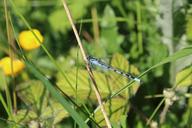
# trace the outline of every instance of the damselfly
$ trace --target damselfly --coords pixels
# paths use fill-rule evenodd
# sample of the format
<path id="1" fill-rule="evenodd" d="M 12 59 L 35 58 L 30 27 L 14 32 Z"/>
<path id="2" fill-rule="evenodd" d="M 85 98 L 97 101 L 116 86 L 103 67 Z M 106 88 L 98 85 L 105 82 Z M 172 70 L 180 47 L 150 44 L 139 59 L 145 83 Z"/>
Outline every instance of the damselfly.
<path id="1" fill-rule="evenodd" d="M 123 75 L 123 76 L 133 80 L 140 83 L 140 79 L 136 77 L 135 77 L 129 73 L 126 73 L 118 69 L 113 67 L 106 64 L 102 61 L 101 60 L 91 56 L 88 56 L 87 58 L 90 65 L 94 65 L 98 66 L 103 69 L 113 71 L 121 75 Z"/>

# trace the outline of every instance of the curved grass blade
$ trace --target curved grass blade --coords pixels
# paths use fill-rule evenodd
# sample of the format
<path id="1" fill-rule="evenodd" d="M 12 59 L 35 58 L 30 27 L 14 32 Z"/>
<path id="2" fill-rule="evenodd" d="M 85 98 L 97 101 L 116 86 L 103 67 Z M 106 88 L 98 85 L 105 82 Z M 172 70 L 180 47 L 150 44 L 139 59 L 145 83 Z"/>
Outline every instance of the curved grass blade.
<path id="1" fill-rule="evenodd" d="M 192 45 L 189 46 L 180 50 L 176 52 L 172 55 L 164 59 L 160 62 L 151 67 L 145 71 L 140 75 L 139 76 L 138 78 L 140 78 L 148 72 L 155 68 L 167 63 L 178 60 L 179 59 L 186 56 L 191 55 L 192 55 Z M 131 87 L 134 82 L 133 80 L 131 81 L 127 84 L 127 85 L 123 87 L 118 91 L 115 93 L 111 95 L 109 99 L 113 97 L 118 95 L 127 88 Z"/>

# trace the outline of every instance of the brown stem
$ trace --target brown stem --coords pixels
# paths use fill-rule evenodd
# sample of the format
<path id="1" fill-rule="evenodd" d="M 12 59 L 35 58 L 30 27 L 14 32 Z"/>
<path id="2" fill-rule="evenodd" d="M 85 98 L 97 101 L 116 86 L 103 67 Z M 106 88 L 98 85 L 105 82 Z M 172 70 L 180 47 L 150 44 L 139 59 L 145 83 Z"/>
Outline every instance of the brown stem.
<path id="1" fill-rule="evenodd" d="M 101 108 L 101 110 L 105 119 L 106 123 L 106 125 L 109 127 L 107 128 L 112 128 L 111 124 L 108 117 L 103 105 L 102 102 L 101 96 L 97 87 L 97 85 L 92 72 L 89 66 L 89 65 L 86 54 L 82 45 L 82 43 L 78 34 L 77 30 L 75 26 L 70 12 L 65 0 L 63 0 L 63 5 L 69 21 L 72 27 L 74 33 L 76 37 L 78 44 L 80 48 L 81 53 L 86 64 L 86 68 L 91 79 L 93 83 L 94 84 L 91 84 L 93 88 L 97 98 L 99 104 Z"/>

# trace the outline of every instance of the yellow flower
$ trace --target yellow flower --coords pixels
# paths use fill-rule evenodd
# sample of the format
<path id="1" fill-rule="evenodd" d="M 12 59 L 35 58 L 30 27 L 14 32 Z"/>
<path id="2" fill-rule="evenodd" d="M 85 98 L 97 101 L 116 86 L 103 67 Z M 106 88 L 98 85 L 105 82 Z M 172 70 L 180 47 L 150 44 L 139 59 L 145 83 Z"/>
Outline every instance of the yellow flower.
<path id="1" fill-rule="evenodd" d="M 3 71 L 5 74 L 5 75 L 9 75 L 13 74 L 15 76 L 21 71 L 23 70 L 25 66 L 23 62 L 17 59 L 10 60 L 12 59 L 9 57 L 4 57 L 4 58 L 0 60 L 0 67 Z"/>
<path id="2" fill-rule="evenodd" d="M 35 49 L 39 47 L 40 47 L 40 43 L 43 43 L 43 37 L 40 32 L 36 29 L 32 29 L 32 31 L 29 30 L 23 31 L 19 34 L 19 42 L 22 48 L 26 50 L 30 50 Z M 34 34 L 32 32 L 33 30 Z M 39 38 L 39 42 L 38 40 Z"/>

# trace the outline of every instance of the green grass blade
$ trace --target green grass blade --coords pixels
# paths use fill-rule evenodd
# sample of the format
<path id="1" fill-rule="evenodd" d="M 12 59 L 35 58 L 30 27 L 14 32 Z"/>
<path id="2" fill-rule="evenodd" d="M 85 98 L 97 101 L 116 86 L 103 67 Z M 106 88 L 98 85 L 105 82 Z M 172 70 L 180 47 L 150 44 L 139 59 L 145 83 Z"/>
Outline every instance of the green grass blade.
<path id="1" fill-rule="evenodd" d="M 186 56 L 191 55 L 192 55 L 192 45 L 189 46 L 180 50 L 176 52 L 172 55 L 164 59 L 160 62 L 151 67 L 142 73 L 138 78 L 140 78 L 148 72 L 155 68 L 167 63 L 178 60 L 179 59 Z M 118 95 L 119 94 L 127 88 L 132 86 L 134 82 L 135 81 L 132 81 L 128 83 L 129 84 L 123 87 L 115 93 L 112 95 L 111 95 L 110 99 L 111 98 Z"/>
<path id="2" fill-rule="evenodd" d="M 44 83 L 45 86 L 49 91 L 53 97 L 61 103 L 64 108 L 68 111 L 71 116 L 79 126 L 80 127 L 84 128 L 88 128 L 88 126 L 77 112 L 73 109 L 72 108 L 71 104 L 57 91 L 49 81 L 48 79 L 43 76 L 43 74 L 42 74 L 30 63 L 26 61 L 26 66 L 33 75 Z"/>
<path id="3" fill-rule="evenodd" d="M 190 55 L 192 55 L 192 46 L 191 45 L 187 47 L 180 50 L 176 52 L 172 55 L 164 59 L 160 62 L 156 64 L 141 74 L 139 77 L 141 77 L 145 74 L 153 69 L 162 65 L 170 62 L 175 61 L 183 57 Z"/>
<path id="4" fill-rule="evenodd" d="M 3 97 L 0 92 L 0 101 L 2 104 L 5 110 L 9 117 L 11 117 L 11 112 L 10 112 L 8 107 L 7 106 L 6 102 L 5 102 Z"/>

